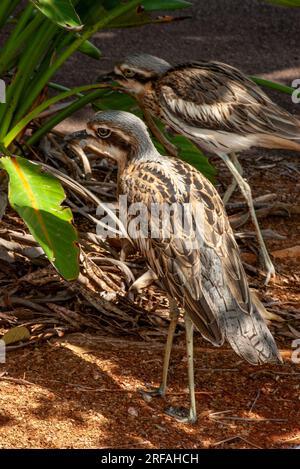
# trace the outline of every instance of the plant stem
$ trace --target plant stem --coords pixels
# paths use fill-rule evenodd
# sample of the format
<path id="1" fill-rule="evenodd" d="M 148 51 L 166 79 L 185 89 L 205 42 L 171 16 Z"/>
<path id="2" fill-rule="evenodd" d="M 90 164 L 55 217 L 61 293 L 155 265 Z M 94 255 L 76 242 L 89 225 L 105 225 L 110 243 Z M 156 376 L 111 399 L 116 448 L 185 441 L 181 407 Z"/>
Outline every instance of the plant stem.
<path id="1" fill-rule="evenodd" d="M 19 104 L 22 106 L 20 97 L 22 93 L 27 87 L 35 68 L 41 57 L 45 52 L 46 47 L 50 39 L 57 29 L 56 25 L 51 23 L 48 20 L 44 22 L 36 33 L 34 39 L 29 46 L 24 52 L 19 64 L 17 73 L 8 88 L 6 100 L 5 114 L 1 122 L 0 137 L 3 138 L 9 129 L 13 118 L 13 115 L 17 113 L 17 109 Z M 18 118 L 22 117 L 18 109 Z M 29 104 L 32 105 L 33 101 Z"/>
<path id="2" fill-rule="evenodd" d="M 43 136 L 62 121 L 69 116 L 89 103 L 96 99 L 100 98 L 102 95 L 102 90 L 98 90 L 93 92 L 92 92 L 82 96 L 82 97 L 77 100 L 51 118 L 31 136 L 27 142 L 28 145 L 32 145 L 36 143 Z"/>
<path id="3" fill-rule="evenodd" d="M 19 3 L 21 3 L 20 0 L 1 0 L 0 7 L 0 29 L 4 25 L 11 14 Z"/>
<path id="4" fill-rule="evenodd" d="M 114 19 L 132 9 L 140 4 L 140 0 L 132 0 L 124 4 L 122 4 L 116 7 L 103 18 L 83 32 L 81 36 L 75 39 L 66 50 L 64 50 L 58 58 L 38 80 L 27 95 L 20 110 L 24 114 L 29 108 L 33 102 L 47 83 L 55 73 L 70 56 L 84 41 L 88 39 L 100 29 L 104 28 L 107 25 Z"/>
<path id="5" fill-rule="evenodd" d="M 32 14 L 33 10 L 32 4 L 29 4 L 25 9 L 19 19 L 15 27 L 9 37 L 4 46 L 1 50 L 0 61 L 0 76 L 8 70 L 10 66 L 12 58 L 15 58 L 21 46 L 24 46 L 27 40 L 32 34 L 43 20 L 42 15 L 37 15 L 27 24 Z"/>
<path id="6" fill-rule="evenodd" d="M 99 89 L 108 88 L 108 85 L 98 84 L 91 85 L 87 85 L 79 87 L 74 88 L 69 91 L 64 92 L 60 94 L 45 101 L 35 108 L 29 113 L 10 130 L 10 132 L 1 140 L 5 147 L 8 147 L 14 139 L 30 121 L 38 117 L 40 113 L 49 107 L 57 102 L 65 99 L 76 94 L 84 91 L 88 91 L 92 89 Z"/>
<path id="7" fill-rule="evenodd" d="M 250 76 L 250 79 L 256 83 L 256 84 L 272 89 L 274 89 L 287 94 L 292 95 L 295 90 L 294 88 L 275 82 L 269 80 L 254 76 Z"/>
<path id="8" fill-rule="evenodd" d="M 49 82 L 48 85 L 48 87 L 59 91 L 69 91 L 72 89 L 70 88 L 65 86 L 54 82 Z M 77 93 L 76 96 L 80 97 L 85 96 L 81 93 Z"/>

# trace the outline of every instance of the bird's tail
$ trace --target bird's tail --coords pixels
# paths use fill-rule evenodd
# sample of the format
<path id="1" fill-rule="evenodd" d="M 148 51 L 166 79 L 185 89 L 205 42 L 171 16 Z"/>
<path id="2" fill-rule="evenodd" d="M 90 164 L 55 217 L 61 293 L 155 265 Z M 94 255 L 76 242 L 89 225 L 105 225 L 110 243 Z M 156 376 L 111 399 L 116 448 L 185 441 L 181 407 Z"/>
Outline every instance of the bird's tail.
<path id="1" fill-rule="evenodd" d="M 300 122 L 297 118 L 273 103 L 271 103 L 265 110 L 265 117 L 270 126 L 270 131 L 265 133 L 260 133 L 260 145 L 266 148 L 271 148 L 286 149 L 296 151 L 300 151 Z"/>
<path id="2" fill-rule="evenodd" d="M 273 135 L 267 134 L 265 135 L 260 135 L 259 139 L 260 141 L 260 146 L 264 147 L 265 148 L 279 149 L 283 149 L 295 151 L 300 151 L 300 134 L 297 142 L 297 140 L 290 140 L 286 138 L 283 138 L 277 135 Z"/>
<path id="3" fill-rule="evenodd" d="M 259 311 L 260 301 L 256 298 L 252 303 L 252 307 L 248 314 L 240 314 L 239 307 L 229 312 L 224 316 L 225 326 L 225 336 L 231 346 L 237 354 L 252 364 L 272 363 L 277 364 L 283 362 L 274 339 Z"/>
<path id="4" fill-rule="evenodd" d="M 202 279 L 203 294 L 196 301 L 190 291 L 186 292 L 184 308 L 189 315 L 196 327 L 206 339 L 216 346 L 220 346 L 227 340 L 235 352 L 251 364 L 274 363 L 281 363 L 282 360 L 274 339 L 263 318 L 266 313 L 262 304 L 256 295 L 250 291 L 245 279 L 244 289 L 245 287 L 244 295 L 245 301 L 237 302 L 237 296 L 227 287 L 229 286 L 223 283 L 223 288 L 218 288 L 216 278 L 214 284 L 212 284 L 212 278 Z"/>

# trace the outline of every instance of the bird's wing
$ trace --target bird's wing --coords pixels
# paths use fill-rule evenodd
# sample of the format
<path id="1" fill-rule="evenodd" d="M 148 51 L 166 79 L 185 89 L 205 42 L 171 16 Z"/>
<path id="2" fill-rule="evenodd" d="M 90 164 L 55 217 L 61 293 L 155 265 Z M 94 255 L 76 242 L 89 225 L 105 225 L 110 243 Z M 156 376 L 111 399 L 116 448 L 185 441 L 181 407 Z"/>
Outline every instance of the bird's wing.
<path id="1" fill-rule="evenodd" d="M 160 279 L 169 295 L 178 299 L 184 307 L 185 298 L 187 294 L 192 298 L 202 298 L 201 275 L 201 263 L 198 246 L 195 248 L 190 229 L 183 230 L 181 221 L 177 219 L 179 215 L 176 211 L 176 206 L 183 207 L 183 203 L 189 203 L 189 196 L 186 185 L 188 174 L 186 166 L 182 166 L 183 172 L 178 172 L 179 167 L 174 164 L 178 160 L 165 158 L 162 162 L 143 162 L 130 164 L 123 174 L 120 181 L 122 193 L 128 196 L 128 203 L 131 207 L 128 211 L 128 232 L 138 248 L 145 257 L 150 267 Z M 220 330 L 217 316 L 208 308 L 199 307 L 196 316 L 192 318 L 202 334 L 214 343 L 219 344 L 223 343 L 223 336 Z M 145 233 L 139 232 L 133 233 L 138 222 L 133 212 L 142 204 L 141 221 L 146 222 Z M 174 211 L 170 210 L 170 218 L 166 211 L 173 203 Z"/>
<path id="2" fill-rule="evenodd" d="M 238 354 L 254 364 L 262 360 L 271 361 L 270 356 L 276 355 L 276 347 L 270 333 L 252 303 L 246 277 L 240 258 L 239 251 L 220 198 L 214 187 L 196 170 L 180 160 L 164 158 L 159 162 L 147 162 L 133 163 L 123 174 L 121 180 L 121 191 L 127 195 L 129 204 L 142 202 L 144 209 L 141 220 L 147 221 L 146 237 L 136 233 L 134 241 L 147 260 L 150 267 L 160 279 L 169 295 L 178 299 L 204 337 L 216 345 L 221 345 L 226 337 Z M 159 233 L 156 237 L 151 236 L 149 228 L 153 204 L 160 204 L 184 206 L 191 210 L 186 212 L 185 226 L 181 216 L 176 210 L 170 213 L 170 230 L 164 234 Z M 166 217 L 161 214 L 160 219 L 166 221 Z M 270 353 L 270 343 L 274 347 Z M 269 345 L 264 344 L 267 338 Z"/>
<path id="3" fill-rule="evenodd" d="M 253 301 L 253 296 L 250 292 L 246 275 L 242 263 L 238 247 L 221 199 L 213 185 L 196 170 L 183 162 L 177 161 L 178 170 L 181 174 L 184 169 L 188 170 L 191 181 L 191 198 L 193 205 L 200 207 L 194 215 L 199 224 L 198 235 L 198 255 L 200 255 L 201 275 L 201 280 L 195 278 L 190 281 L 201 285 L 202 298 L 196 298 L 187 293 L 186 300 L 192 318 L 196 316 L 200 305 L 205 311 L 210 310 L 213 317 L 218 317 L 217 322 L 224 336 L 233 348 L 241 357 L 254 364 L 268 362 L 279 363 L 281 359 L 274 340 L 261 315 L 262 306 L 259 300 Z"/>
<path id="4" fill-rule="evenodd" d="M 159 101 L 169 120 L 177 126 L 181 124 L 181 129 L 185 126 L 228 132 L 233 132 L 243 136 L 250 133 L 261 134 L 277 133 L 279 137 L 287 139 L 300 138 L 300 132 L 299 121 L 290 114 L 274 104 L 260 88 L 240 71 L 228 65 L 217 62 L 196 62 L 191 64 L 181 65 L 173 68 L 164 74 L 158 81 L 155 88 Z"/>

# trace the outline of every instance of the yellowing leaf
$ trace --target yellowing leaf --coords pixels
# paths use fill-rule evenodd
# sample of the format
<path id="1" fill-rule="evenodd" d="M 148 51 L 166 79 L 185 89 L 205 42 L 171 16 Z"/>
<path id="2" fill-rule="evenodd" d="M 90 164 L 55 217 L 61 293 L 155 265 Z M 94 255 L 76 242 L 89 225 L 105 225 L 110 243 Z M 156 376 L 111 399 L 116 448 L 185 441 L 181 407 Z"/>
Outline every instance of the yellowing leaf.
<path id="1" fill-rule="evenodd" d="M 30 332 L 29 331 L 26 327 L 22 326 L 18 326 L 11 329 L 2 336 L 1 341 L 2 339 L 5 343 L 7 345 L 21 341 L 28 340 L 30 336 Z"/>
<path id="2" fill-rule="evenodd" d="M 0 163 L 9 175 L 9 200 L 11 205 L 24 220 L 33 236 L 42 248 L 50 261 L 63 277 L 68 280 L 73 280 L 77 278 L 79 273 L 79 250 L 77 233 L 72 223 L 72 213 L 70 209 L 61 206 L 65 196 L 64 191 L 59 181 L 51 175 L 45 173 L 41 170 L 40 166 L 20 157 L 4 157 L 0 159 Z"/>

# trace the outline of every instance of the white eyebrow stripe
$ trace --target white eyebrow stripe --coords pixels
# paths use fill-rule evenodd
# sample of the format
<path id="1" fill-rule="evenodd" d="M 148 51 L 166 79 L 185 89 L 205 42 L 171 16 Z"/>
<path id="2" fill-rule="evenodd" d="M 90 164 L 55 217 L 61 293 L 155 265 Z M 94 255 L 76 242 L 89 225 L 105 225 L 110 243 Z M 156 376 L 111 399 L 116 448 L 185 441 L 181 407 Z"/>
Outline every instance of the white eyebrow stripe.
<path id="1" fill-rule="evenodd" d="M 85 127 L 87 128 L 85 129 L 87 134 L 92 136 L 95 137 L 95 131 L 89 127 Z"/>
<path id="2" fill-rule="evenodd" d="M 130 143 L 131 141 L 130 136 L 122 131 L 121 129 L 117 128 L 115 129 L 109 129 L 113 131 L 114 131 L 120 135 L 125 141 Z"/>

